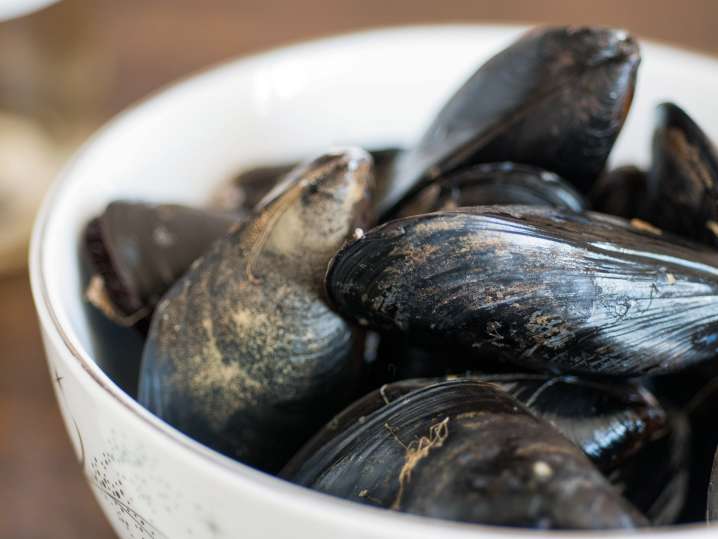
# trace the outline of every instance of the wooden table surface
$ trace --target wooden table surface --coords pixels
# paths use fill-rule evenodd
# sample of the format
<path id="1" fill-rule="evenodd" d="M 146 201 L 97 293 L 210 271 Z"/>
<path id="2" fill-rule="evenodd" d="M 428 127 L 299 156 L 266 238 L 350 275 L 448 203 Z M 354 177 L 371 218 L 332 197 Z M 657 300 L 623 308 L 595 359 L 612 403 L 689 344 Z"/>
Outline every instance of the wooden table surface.
<path id="1" fill-rule="evenodd" d="M 661 0 L 584 2 L 549 0 L 441 0 L 333 0 L 160 0 L 149 2 L 145 0 L 85 0 L 93 6 L 99 45 L 106 51 L 112 78 L 105 100 L 105 116 L 109 116 L 160 85 L 222 59 L 301 39 L 372 26 L 427 22 L 468 21 L 514 21 L 568 23 L 594 23 L 626 27 L 636 34 L 718 53 L 718 34 L 714 27 L 718 14 L 718 4 L 711 0 L 674 2 Z M 48 377 L 27 278 L 23 275 L 0 280 L 0 351 L 0 539 L 107 539 L 115 537 L 101 514 L 82 477 L 61 424 Z"/>

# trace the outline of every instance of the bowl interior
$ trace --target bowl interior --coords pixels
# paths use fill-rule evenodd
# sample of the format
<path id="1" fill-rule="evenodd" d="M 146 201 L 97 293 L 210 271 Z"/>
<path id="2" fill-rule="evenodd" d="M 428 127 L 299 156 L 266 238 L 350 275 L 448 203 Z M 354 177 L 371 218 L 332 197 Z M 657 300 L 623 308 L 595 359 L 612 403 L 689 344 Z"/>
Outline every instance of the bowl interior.
<path id="1" fill-rule="evenodd" d="M 267 162 L 307 156 L 336 144 L 355 143 L 371 147 L 411 143 L 447 96 L 483 61 L 517 36 L 521 27 L 445 26 L 381 30 L 304 44 L 233 62 L 176 85 L 123 114 L 92 139 L 71 162 L 47 202 L 38 226 L 35 249 L 42 251 L 40 271 L 51 307 L 66 336 L 87 360 L 103 365 L 103 350 L 95 346 L 83 301 L 78 255 L 81 232 L 87 221 L 113 199 L 122 198 L 202 204 L 215 186 L 242 169 Z M 642 49 L 644 58 L 633 108 L 612 158 L 613 164 L 649 162 L 653 107 L 663 100 L 674 100 L 685 108 L 714 138 L 718 137 L 718 107 L 713 106 L 714 89 L 718 87 L 718 60 L 659 45 L 644 43 Z"/>

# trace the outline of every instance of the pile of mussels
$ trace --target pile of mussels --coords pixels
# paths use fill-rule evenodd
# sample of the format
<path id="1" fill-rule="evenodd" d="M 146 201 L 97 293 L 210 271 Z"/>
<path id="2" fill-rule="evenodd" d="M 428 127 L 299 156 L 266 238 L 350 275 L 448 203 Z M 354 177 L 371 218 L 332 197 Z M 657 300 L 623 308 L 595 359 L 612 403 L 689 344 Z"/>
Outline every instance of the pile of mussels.
<path id="1" fill-rule="evenodd" d="M 713 413 L 718 410 L 718 161 L 714 147 L 694 121 L 673 103 L 658 106 L 650 170 L 627 167 L 605 171 L 606 160 L 631 106 L 640 58 L 636 42 L 624 32 L 597 28 L 534 29 L 480 67 L 445 104 L 415 147 L 367 152 L 359 148 L 334 149 L 301 165 L 272 165 L 245 172 L 218 191 L 211 209 L 115 201 L 86 227 L 84 250 L 91 272 L 86 298 L 115 323 L 132 328 L 145 339 L 139 372 L 138 400 L 156 415 L 197 440 L 240 461 L 316 490 L 372 506 L 451 520 L 509 526 L 582 529 L 625 528 L 718 519 L 718 466 L 713 465 L 718 438 Z"/>

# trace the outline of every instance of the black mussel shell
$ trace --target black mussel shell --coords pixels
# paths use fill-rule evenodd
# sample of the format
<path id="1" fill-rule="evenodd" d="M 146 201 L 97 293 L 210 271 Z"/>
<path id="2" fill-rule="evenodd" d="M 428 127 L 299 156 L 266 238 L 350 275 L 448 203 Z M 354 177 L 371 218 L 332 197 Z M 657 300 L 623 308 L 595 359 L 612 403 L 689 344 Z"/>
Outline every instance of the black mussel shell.
<path id="1" fill-rule="evenodd" d="M 718 408 L 718 362 L 700 363 L 680 372 L 648 379 L 645 382 L 654 394 L 669 407 L 678 409 L 688 417 L 690 425 L 691 440 L 687 447 L 689 470 L 687 496 L 678 520 L 683 523 L 696 522 L 704 519 L 706 510 L 706 501 L 710 472 L 714 457 L 714 449 L 718 444 L 718 431 L 715 427 L 715 413 Z"/>
<path id="2" fill-rule="evenodd" d="M 555 377 L 538 374 L 508 374 L 488 375 L 476 373 L 467 373 L 457 377 L 412 379 L 386 384 L 357 400 L 328 423 L 290 462 L 284 472 L 290 474 L 330 440 L 353 424 L 365 421 L 368 415 L 412 391 L 452 378 L 461 378 L 491 382 L 526 406 L 535 414 L 548 421 L 565 436 L 579 446 L 597 467 L 607 474 L 634 455 L 666 430 L 665 413 L 653 396 L 641 386 L 628 382 L 610 384 L 567 376 Z"/>
<path id="3" fill-rule="evenodd" d="M 688 474 L 691 446 L 690 426 L 685 415 L 671 410 L 666 428 L 656 434 L 653 440 L 646 444 L 634 455 L 611 472 L 608 477 L 612 483 L 618 487 L 626 498 L 648 518 L 653 525 L 667 525 L 675 523 L 683 509 L 688 489 Z"/>
<path id="4" fill-rule="evenodd" d="M 445 380 L 441 378 L 417 378 L 401 380 L 390 384 L 386 384 L 368 393 L 351 404 L 343 410 L 322 427 L 292 458 L 281 471 L 281 475 L 285 477 L 291 477 L 311 458 L 333 439 L 355 425 L 364 423 L 369 415 L 413 391 L 433 385 Z"/>
<path id="5" fill-rule="evenodd" d="M 718 450 L 717 448 L 709 487 L 708 500 L 708 513 L 707 517 L 709 522 L 718 522 Z"/>
<path id="6" fill-rule="evenodd" d="M 547 423 L 537 418 L 509 395 L 492 384 L 471 380 L 458 380 L 440 383 L 413 391 L 374 412 L 336 436 L 285 478 L 316 490 L 366 504 L 437 518 L 486 524 L 553 529 L 587 529 L 632 528 L 646 524 L 644 518 L 621 497 L 578 448 Z"/>
<path id="7" fill-rule="evenodd" d="M 642 217 L 642 209 L 647 199 L 648 177 L 646 172 L 634 166 L 623 166 L 615 169 L 605 174 L 596 182 L 589 196 L 591 207 L 595 211 L 630 219 Z"/>
<path id="8" fill-rule="evenodd" d="M 290 163 L 276 164 L 254 167 L 239 174 L 228 183 L 221 186 L 212 198 L 212 206 L 222 210 L 234 212 L 242 218 L 248 218 L 254 209 L 274 186 L 280 180 L 300 163 Z M 396 147 L 388 147 L 369 150 L 374 163 L 374 175 L 375 191 L 380 194 L 385 188 L 394 162 L 402 150 Z M 378 197 L 374 196 L 373 200 Z"/>
<path id="9" fill-rule="evenodd" d="M 579 212 L 586 209 L 586 202 L 578 192 L 556 174 L 530 166 L 504 162 L 471 166 L 435 179 L 415 195 L 402 203 L 397 212 L 397 216 L 406 216 L 467 206 L 506 204 L 541 205 L 567 209 Z"/>
<path id="10" fill-rule="evenodd" d="M 323 303 L 322 275 L 330 258 L 360 223 L 356 218 L 364 212 L 371 181 L 371 157 L 361 149 L 351 148 L 329 153 L 293 170 L 283 185 L 275 189 L 255 217 L 214 244 L 171 289 L 157 307 L 144 351 L 139 390 L 139 402 L 164 420 L 199 441 L 248 464 L 269 471 L 277 470 L 315 430 L 352 398 L 350 390 L 358 376 L 351 328 Z"/>
<path id="11" fill-rule="evenodd" d="M 653 141 L 652 164 L 649 176 L 649 198 L 644 213 L 646 219 L 663 229 L 712 246 L 718 246 L 718 156 L 712 143 L 705 134 L 683 110 L 671 103 L 664 103 L 657 108 L 657 123 Z"/>
<path id="12" fill-rule="evenodd" d="M 666 428 L 666 416 L 664 410 L 650 392 L 641 386 L 630 382 L 606 382 L 576 378 L 572 376 L 553 376 L 537 374 L 501 374 L 497 375 L 479 375 L 481 379 L 495 384 L 525 405 L 535 414 L 550 422 L 568 438 L 581 448 L 596 466 L 603 471 L 610 471 L 638 452 Z"/>
<path id="13" fill-rule="evenodd" d="M 225 234 L 238 219 L 227 214 L 174 204 L 155 205 L 128 201 L 115 201 L 110 203 L 102 214 L 87 225 L 84 237 L 84 252 L 93 272 L 85 295 L 91 303 L 117 324 L 128 326 L 139 324 L 150 317 L 154 308 L 161 297 L 200 255 L 204 253 L 212 242 Z"/>
<path id="14" fill-rule="evenodd" d="M 424 182 L 467 165 L 484 162 L 509 161 L 533 165 L 556 173 L 586 193 L 601 172 L 630 107 L 640 58 L 637 43 L 623 31 L 586 27 L 552 27 L 533 30 L 486 62 L 446 103 L 416 146 L 398 161 L 391 187 L 380 202 L 380 209 L 389 213 L 398 201 Z"/>
<path id="15" fill-rule="evenodd" d="M 711 471 L 714 465 L 716 448 L 718 444 L 718 428 L 716 428 L 716 411 L 718 411 L 718 378 L 713 378 L 705 383 L 702 387 L 687 404 L 684 409 L 689 418 L 692 437 L 690 445 L 688 491 L 686 502 L 680 517 L 680 522 L 693 522 L 705 520 L 706 510 L 712 502 L 708 497 L 711 480 Z"/>
<path id="16" fill-rule="evenodd" d="M 379 226 L 343 248 L 332 260 L 326 278 L 327 293 L 336 310 L 360 324 L 381 331 L 401 331 L 413 337 L 497 352 L 520 366 L 559 372 L 628 376 L 674 371 L 714 357 L 718 351 L 718 253 L 671 237 L 631 227 L 626 221 L 595 213 L 578 214 L 550 208 L 521 206 L 488 206 L 432 213 L 400 219 Z"/>

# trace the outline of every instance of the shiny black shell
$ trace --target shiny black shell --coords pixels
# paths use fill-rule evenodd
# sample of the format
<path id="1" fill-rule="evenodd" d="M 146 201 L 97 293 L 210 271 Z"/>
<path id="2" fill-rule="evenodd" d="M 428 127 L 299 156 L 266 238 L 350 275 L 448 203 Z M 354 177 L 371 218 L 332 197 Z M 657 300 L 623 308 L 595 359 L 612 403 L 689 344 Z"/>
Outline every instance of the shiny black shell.
<path id="1" fill-rule="evenodd" d="M 618 487 L 626 498 L 648 518 L 653 525 L 667 525 L 675 523 L 684 509 L 688 492 L 690 459 L 692 442 L 690 425 L 685 414 L 671 409 L 665 428 L 654 433 L 653 440 L 648 440 L 639 451 L 608 474 L 611 482 Z"/>
<path id="2" fill-rule="evenodd" d="M 714 452 L 718 442 L 715 416 L 718 409 L 718 362 L 708 362 L 699 364 L 678 372 L 644 380 L 644 382 L 668 409 L 675 409 L 688 417 L 690 429 L 690 436 L 685 448 L 687 452 L 688 482 L 686 497 L 677 522 L 686 523 L 701 521 L 705 518 L 710 471 L 714 460 Z"/>
<path id="3" fill-rule="evenodd" d="M 362 503 L 430 517 L 487 524 L 552 529 L 588 529 L 633 528 L 645 524 L 644 518 L 620 496 L 577 447 L 495 385 L 471 380 L 459 380 L 440 383 L 416 390 L 379 409 L 332 439 L 301 466 L 283 477 L 319 491 Z"/>
<path id="4" fill-rule="evenodd" d="M 384 331 L 401 331 L 415 338 L 461 344 L 468 350 L 490 349 L 521 366 L 558 372 L 629 376 L 672 371 L 714 357 L 718 350 L 718 254 L 668 236 L 633 228 L 623 220 L 593 213 L 579 214 L 541 207 L 497 206 L 459 209 L 398 219 L 369 231 L 362 238 L 345 246 L 333 259 L 326 276 L 327 293 L 336 310 L 360 324 Z"/>
<path id="5" fill-rule="evenodd" d="M 539 168 L 507 162 L 482 164 L 468 167 L 440 177 L 432 181 L 414 196 L 404 201 L 397 210 L 399 217 L 469 206 L 504 204 L 541 205 L 567 209 L 578 212 L 585 210 L 588 206 L 581 194 L 557 175 Z"/>
<path id="6" fill-rule="evenodd" d="M 639 385 L 628 382 L 610 384 L 567 376 L 555 377 L 539 374 L 506 374 L 490 375 L 475 373 L 467 373 L 462 375 L 439 378 L 409 379 L 383 385 L 352 404 L 336 416 L 315 435 L 289 463 L 283 473 L 289 474 L 341 432 L 355 424 L 365 421 L 368 415 L 415 390 L 451 379 L 468 379 L 490 382 L 511 395 L 537 415 L 548 421 L 569 439 L 579 446 L 597 467 L 607 473 L 632 457 L 666 429 L 665 412 L 652 395 Z"/>
<path id="7" fill-rule="evenodd" d="M 666 413 L 650 391 L 637 384 L 630 382 L 609 382 L 577 378 L 573 376 L 553 376 L 537 374 L 499 374 L 478 376 L 478 378 L 495 384 L 518 400 L 534 413 L 552 424 L 568 438 L 578 445 L 598 468 L 607 472 L 619 466 L 646 446 L 660 433 L 666 429 Z"/>
<path id="8" fill-rule="evenodd" d="M 715 503 L 711 496 L 715 496 L 715 485 L 713 493 L 709 494 L 714 466 L 716 451 L 718 447 L 718 428 L 716 428 L 716 411 L 718 411 L 718 377 L 707 378 L 699 391 L 695 393 L 684 409 L 690 420 L 691 438 L 689 461 L 688 495 L 680 518 L 680 522 L 694 522 L 704 520 L 706 513 L 706 508 Z"/>
<path id="9" fill-rule="evenodd" d="M 636 42 L 626 32 L 594 27 L 550 27 L 533 29 L 482 65 L 442 108 L 418 143 L 398 161 L 391 187 L 381 202 L 382 211 L 390 210 L 397 202 L 424 182 L 461 167 L 476 163 L 506 161 L 533 165 L 556 173 L 586 193 L 604 168 L 605 162 L 630 108 L 640 56 Z"/>
<path id="10" fill-rule="evenodd" d="M 682 109 L 671 103 L 664 103 L 657 108 L 657 120 L 653 141 L 652 164 L 649 176 L 649 200 L 644 212 L 646 218 L 661 228 L 712 246 L 718 246 L 718 156 L 712 143 L 701 129 Z"/>
<path id="11" fill-rule="evenodd" d="M 93 271 L 87 294 L 88 299 L 114 322 L 129 326 L 135 325 L 150 317 L 159 299 L 189 267 L 198 258 L 208 249 L 212 242 L 224 235 L 238 221 L 234 216 L 214 211 L 173 204 L 151 204 L 120 200 L 110 203 L 102 214 L 87 225 L 84 236 L 83 249 Z"/>

